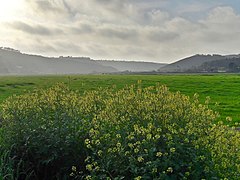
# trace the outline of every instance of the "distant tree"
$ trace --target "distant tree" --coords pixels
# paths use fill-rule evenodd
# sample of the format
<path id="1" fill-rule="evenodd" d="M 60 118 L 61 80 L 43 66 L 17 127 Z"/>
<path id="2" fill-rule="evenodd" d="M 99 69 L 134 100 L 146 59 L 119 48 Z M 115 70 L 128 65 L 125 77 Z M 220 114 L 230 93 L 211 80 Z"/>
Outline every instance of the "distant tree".
<path id="1" fill-rule="evenodd" d="M 228 67 L 230 72 L 236 72 L 238 69 L 237 65 L 235 63 L 231 62 L 232 63 L 229 63 Z"/>

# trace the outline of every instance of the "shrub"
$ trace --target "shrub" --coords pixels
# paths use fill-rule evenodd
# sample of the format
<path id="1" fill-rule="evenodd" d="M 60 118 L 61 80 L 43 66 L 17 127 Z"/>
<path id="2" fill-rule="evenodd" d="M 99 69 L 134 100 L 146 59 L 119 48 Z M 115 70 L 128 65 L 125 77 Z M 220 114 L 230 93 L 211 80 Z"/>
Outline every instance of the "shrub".
<path id="1" fill-rule="evenodd" d="M 214 124 L 217 114 L 208 109 L 208 104 L 203 105 L 198 102 L 197 95 L 192 99 L 179 93 L 172 93 L 164 86 L 156 85 L 155 87 L 141 88 L 140 84 L 136 86 L 130 86 L 121 90 L 111 89 L 103 89 L 87 92 L 83 95 L 72 91 L 63 85 L 58 85 L 47 90 L 42 90 L 20 96 L 11 97 L 2 104 L 2 114 L 3 118 L 2 127 L 4 135 L 2 139 L 3 149 L 7 150 L 11 149 L 10 157 L 14 157 L 15 165 L 21 168 L 22 176 L 41 179 L 66 179 L 71 177 L 78 179 L 154 179 L 201 179 L 222 178 L 239 179 L 240 168 L 239 164 L 240 156 L 239 151 L 240 143 L 239 132 L 221 124 Z"/>
<path id="2" fill-rule="evenodd" d="M 22 170 L 21 175 L 22 179 L 29 177 L 41 179 L 48 178 L 58 178 L 66 176 L 68 177 L 73 163 L 79 163 L 85 159 L 84 153 L 85 153 L 83 142 L 88 130 L 84 123 L 84 119 L 90 118 L 90 116 L 84 118 L 84 114 L 88 114 L 89 111 L 87 101 L 88 96 L 81 98 L 78 95 L 62 85 L 59 85 L 47 90 L 40 90 L 29 94 L 18 96 L 14 96 L 5 101 L 2 105 L 2 113 L 3 119 L 2 126 L 4 135 L 2 145 L 3 143 L 5 149 L 11 149 L 11 156 L 14 157 L 15 163 L 15 167 L 19 165 Z M 84 106 L 81 105 L 83 102 Z"/>
<path id="3" fill-rule="evenodd" d="M 229 129 L 222 125 L 215 125 L 212 123 L 215 119 L 217 114 L 208 109 L 207 105 L 200 105 L 196 96 L 191 102 L 188 97 L 177 93 L 171 93 L 165 86 L 157 86 L 144 89 L 131 87 L 115 92 L 109 93 L 110 99 L 99 98 L 104 101 L 103 110 L 96 117 L 93 121 L 94 126 L 89 133 L 89 139 L 85 140 L 86 147 L 90 150 L 87 162 L 86 168 L 89 172 L 89 177 L 115 178 L 119 179 L 124 178 L 135 179 L 133 178 L 154 179 L 190 179 L 227 177 L 233 179 L 239 177 L 239 133 Z"/>

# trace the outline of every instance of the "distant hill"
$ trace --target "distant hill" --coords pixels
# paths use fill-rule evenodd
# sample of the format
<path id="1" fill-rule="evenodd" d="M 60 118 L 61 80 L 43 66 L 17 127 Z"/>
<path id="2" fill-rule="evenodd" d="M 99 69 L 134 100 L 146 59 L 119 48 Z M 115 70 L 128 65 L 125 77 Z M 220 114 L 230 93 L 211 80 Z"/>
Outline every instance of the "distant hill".
<path id="1" fill-rule="evenodd" d="M 9 75 L 21 75 L 44 74 L 78 74 L 101 73 L 106 73 L 118 71 L 115 68 L 111 67 L 104 66 L 89 58 L 82 57 L 80 58 L 65 57 L 55 58 L 51 58 L 33 55 L 23 54 L 15 50 L 1 48 L 0 51 L 0 74 Z"/>
<path id="2" fill-rule="evenodd" d="M 198 71 L 213 72 L 240 72 L 240 57 L 238 58 L 232 57 L 234 58 L 228 58 L 224 59 L 216 60 L 210 62 L 206 62 L 199 66 Z"/>
<path id="3" fill-rule="evenodd" d="M 161 63 L 145 62 L 127 61 L 117 61 L 111 60 L 113 61 L 106 60 L 102 60 L 97 62 L 101 64 L 101 65 L 108 66 L 110 66 L 116 69 L 121 72 L 127 71 L 132 72 L 143 72 L 156 71 L 160 68 L 168 64 Z"/>
<path id="4" fill-rule="evenodd" d="M 99 61 L 91 59 L 87 57 L 62 57 L 62 56 L 58 58 L 24 54 L 17 50 L 9 48 L 0 48 L 0 75 L 26 75 L 49 74 L 90 74 L 107 73 L 111 73 L 129 70 L 130 71 L 151 71 L 159 69 L 162 65 L 157 66 L 157 63 L 139 62 L 130 62 L 129 64 L 124 62 L 106 61 Z M 129 65 L 129 68 L 126 66 Z"/>
<path id="5" fill-rule="evenodd" d="M 239 65 L 240 55 L 229 55 L 225 56 L 219 55 L 193 55 L 195 56 L 188 57 L 180 60 L 171 64 L 165 66 L 159 69 L 159 72 L 237 72 L 238 67 Z"/>

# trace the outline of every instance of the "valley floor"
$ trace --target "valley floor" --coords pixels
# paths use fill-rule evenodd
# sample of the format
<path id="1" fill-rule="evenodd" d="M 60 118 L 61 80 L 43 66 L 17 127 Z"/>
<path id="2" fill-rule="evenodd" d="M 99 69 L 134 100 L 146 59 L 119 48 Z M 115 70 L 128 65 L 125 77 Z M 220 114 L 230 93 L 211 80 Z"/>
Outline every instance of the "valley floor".
<path id="1" fill-rule="evenodd" d="M 240 74 L 186 74 L 182 75 L 178 74 L 162 74 L 160 75 L 72 75 L 40 76 L 0 76 L 0 102 L 2 102 L 8 97 L 14 94 L 20 94 L 40 88 L 47 88 L 61 82 L 65 83 L 72 89 L 77 90 L 81 93 L 87 90 L 95 90 L 101 87 L 109 87 L 116 86 L 117 88 L 121 88 L 127 85 L 136 84 L 140 80 L 143 87 L 154 85 L 157 83 L 167 86 L 173 92 L 179 91 L 185 95 L 192 96 L 197 93 L 203 104 L 207 96 L 211 98 L 210 107 L 220 113 L 220 119 L 224 121 L 228 115 L 233 119 L 231 123 L 240 122 Z"/>

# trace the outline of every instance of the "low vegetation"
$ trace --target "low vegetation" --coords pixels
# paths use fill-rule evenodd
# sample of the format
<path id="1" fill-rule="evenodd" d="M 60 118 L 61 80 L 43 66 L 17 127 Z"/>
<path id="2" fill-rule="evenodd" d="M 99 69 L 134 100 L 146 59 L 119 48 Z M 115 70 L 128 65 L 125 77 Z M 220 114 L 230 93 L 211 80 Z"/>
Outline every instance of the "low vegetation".
<path id="1" fill-rule="evenodd" d="M 222 75 L 206 74 L 204 75 L 82 75 L 60 76 L 8 76 L 0 77 L 0 103 L 4 101 L 6 98 L 15 94 L 19 95 L 35 89 L 45 89 L 50 87 L 54 84 L 62 82 L 66 84 L 71 90 L 78 90 L 81 94 L 87 91 L 96 90 L 100 87 L 108 88 L 115 85 L 116 89 L 120 89 L 127 85 L 135 84 L 138 80 L 142 80 L 142 86 L 145 87 L 153 86 L 157 83 L 165 85 L 173 92 L 179 91 L 185 95 L 192 96 L 196 93 L 198 93 L 200 102 L 204 103 L 206 97 L 211 97 L 210 108 L 216 110 L 220 115 L 219 120 L 223 121 L 226 124 L 233 125 L 236 123 L 240 123 L 240 95 L 240 75 L 236 74 L 226 74 Z M 229 116 L 233 117 L 231 123 L 225 120 Z"/>
<path id="2" fill-rule="evenodd" d="M 123 88 L 105 88 L 81 93 L 71 90 L 62 83 L 46 90 L 39 90 L 19 96 L 13 96 L 4 101 L 1 106 L 0 151 L 0 179 L 6 177 L 10 179 L 124 179 L 221 179 L 240 179 L 240 155 L 239 151 L 240 143 L 240 133 L 233 127 L 229 127 L 220 122 L 215 124 L 218 114 L 208 108 L 208 98 L 204 104 L 200 104 L 196 94 L 191 98 L 178 92 L 170 92 L 166 86 L 158 85 L 144 88 L 141 83 L 134 86 L 127 86 Z M 231 117 L 226 119 L 230 121 Z"/>

